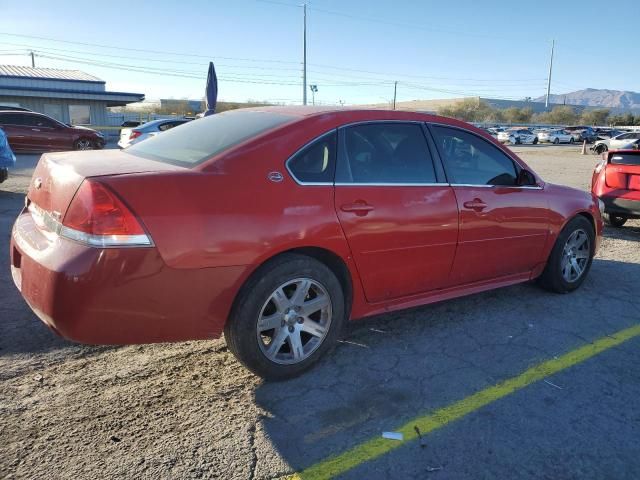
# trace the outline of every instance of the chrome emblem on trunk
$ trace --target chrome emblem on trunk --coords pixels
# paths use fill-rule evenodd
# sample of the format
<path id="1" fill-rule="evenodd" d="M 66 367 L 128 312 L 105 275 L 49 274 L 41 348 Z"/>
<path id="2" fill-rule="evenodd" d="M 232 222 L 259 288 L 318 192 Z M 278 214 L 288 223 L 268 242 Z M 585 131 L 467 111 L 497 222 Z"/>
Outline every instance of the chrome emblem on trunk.
<path id="1" fill-rule="evenodd" d="M 34 181 L 34 185 L 35 189 L 40 189 L 42 186 L 42 179 L 38 177 Z"/>

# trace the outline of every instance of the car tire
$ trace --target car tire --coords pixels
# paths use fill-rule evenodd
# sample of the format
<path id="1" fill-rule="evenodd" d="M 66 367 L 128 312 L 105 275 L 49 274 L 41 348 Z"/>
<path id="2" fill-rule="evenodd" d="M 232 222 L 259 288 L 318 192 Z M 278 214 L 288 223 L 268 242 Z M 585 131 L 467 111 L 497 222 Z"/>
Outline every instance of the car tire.
<path id="1" fill-rule="evenodd" d="M 520 137 L 515 137 L 514 140 L 515 140 L 514 144 L 516 145 L 520 145 L 521 143 Z"/>
<path id="2" fill-rule="evenodd" d="M 609 148 L 605 145 L 600 144 L 602 145 L 597 145 L 594 150 L 595 153 L 597 154 L 601 154 L 607 151 L 608 149 Z"/>
<path id="3" fill-rule="evenodd" d="M 225 339 L 229 349 L 248 369 L 266 380 L 283 380 L 295 377 L 307 370 L 334 346 L 346 321 L 345 296 L 340 282 L 336 276 L 326 265 L 315 259 L 304 255 L 288 253 L 279 256 L 258 269 L 241 289 L 224 330 Z M 326 295 L 329 307 L 304 315 L 304 305 L 311 301 L 324 298 Z M 300 302 L 296 294 L 305 281 L 309 282 L 308 292 Z M 268 348 L 274 341 L 278 342 L 275 348 Z M 308 332 L 311 328 L 317 335 Z M 324 326 L 324 332 L 319 328 Z M 294 343 L 299 347 L 294 349 Z"/>
<path id="4" fill-rule="evenodd" d="M 534 139 L 532 143 L 534 144 L 532 145 L 536 145 L 538 142 L 538 138 L 536 137 L 534 137 Z"/>
<path id="5" fill-rule="evenodd" d="M 582 284 L 589 272 L 595 251 L 595 233 L 591 222 L 579 214 L 568 222 L 558 236 L 547 262 L 545 269 L 539 278 L 539 282 L 544 289 L 559 293 L 568 293 L 575 290 Z M 572 246 L 572 241 L 579 242 L 584 241 L 588 244 L 580 243 L 579 249 Z M 574 265 L 577 265 L 580 270 L 579 274 Z M 586 258 L 582 257 L 586 254 Z"/>
<path id="6" fill-rule="evenodd" d="M 572 136 L 569 141 L 569 144 L 574 144 L 574 140 Z"/>
<path id="7" fill-rule="evenodd" d="M 627 222 L 628 218 L 618 215 L 616 215 L 609 213 L 604 212 L 603 216 L 603 220 L 609 225 L 613 227 L 619 228 L 623 226 Z"/>
<path id="8" fill-rule="evenodd" d="M 554 144 L 557 145 L 560 143 L 559 139 L 557 136 L 553 141 Z"/>
<path id="9" fill-rule="evenodd" d="M 92 150 L 94 147 L 93 143 L 90 139 L 82 138 L 77 140 L 74 143 L 74 150 Z"/>

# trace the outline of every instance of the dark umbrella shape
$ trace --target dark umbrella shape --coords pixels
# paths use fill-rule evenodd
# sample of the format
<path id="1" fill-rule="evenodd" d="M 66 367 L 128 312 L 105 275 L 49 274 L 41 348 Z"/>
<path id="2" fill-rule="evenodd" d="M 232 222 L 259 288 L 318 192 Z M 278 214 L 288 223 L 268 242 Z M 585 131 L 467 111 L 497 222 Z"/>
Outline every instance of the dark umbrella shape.
<path id="1" fill-rule="evenodd" d="M 218 90 L 217 78 L 213 62 L 210 62 L 208 72 L 206 87 L 206 109 L 203 116 L 208 116 L 214 114 L 216 106 Z"/>

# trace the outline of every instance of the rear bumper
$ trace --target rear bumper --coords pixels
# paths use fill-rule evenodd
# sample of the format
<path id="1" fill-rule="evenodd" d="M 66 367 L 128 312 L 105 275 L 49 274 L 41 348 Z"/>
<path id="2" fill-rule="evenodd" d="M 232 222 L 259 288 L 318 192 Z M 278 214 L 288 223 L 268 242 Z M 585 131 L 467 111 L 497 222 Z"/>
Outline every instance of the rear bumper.
<path id="1" fill-rule="evenodd" d="M 602 196 L 601 199 L 605 205 L 605 212 L 607 213 L 619 215 L 629 218 L 640 218 L 640 200 L 626 199 L 618 197 L 608 196 Z"/>
<path id="2" fill-rule="evenodd" d="M 173 269 L 166 266 L 155 248 L 120 248 L 100 249 L 85 246 L 58 236 L 44 234 L 36 227 L 29 213 L 22 213 L 17 219 L 12 232 L 11 245 L 11 269 L 14 282 L 35 314 L 55 332 L 68 339 L 88 344 L 130 344 L 177 341 L 220 337 L 236 293 L 244 279 L 247 267 L 228 267 L 197 269 Z"/>

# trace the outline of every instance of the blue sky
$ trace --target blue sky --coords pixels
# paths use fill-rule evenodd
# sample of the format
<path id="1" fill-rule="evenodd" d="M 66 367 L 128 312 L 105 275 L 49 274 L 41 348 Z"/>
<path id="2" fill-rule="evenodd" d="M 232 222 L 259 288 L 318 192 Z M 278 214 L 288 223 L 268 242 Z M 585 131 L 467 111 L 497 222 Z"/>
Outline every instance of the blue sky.
<path id="1" fill-rule="evenodd" d="M 619 1 L 610 5 L 601 1 L 484 2 L 465 0 L 451 1 L 308 0 L 308 81 L 318 85 L 317 103 L 333 104 L 381 103 L 391 101 L 394 81 L 398 80 L 398 101 L 480 95 L 487 97 L 508 98 L 536 97 L 545 94 L 551 38 L 557 40 L 551 93 L 563 93 L 587 87 L 640 91 L 640 63 L 638 59 L 640 5 L 635 1 Z M 120 1 L 94 2 L 0 0 L 0 64 L 30 65 L 29 50 L 35 50 L 37 66 L 84 70 L 107 81 L 107 89 L 145 93 L 148 98 L 202 98 L 208 60 L 215 60 L 220 83 L 220 99 L 242 101 L 249 99 L 293 103 L 301 101 L 302 17 L 301 0 Z"/>

